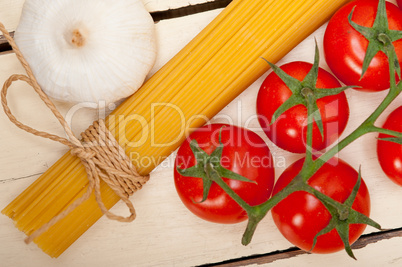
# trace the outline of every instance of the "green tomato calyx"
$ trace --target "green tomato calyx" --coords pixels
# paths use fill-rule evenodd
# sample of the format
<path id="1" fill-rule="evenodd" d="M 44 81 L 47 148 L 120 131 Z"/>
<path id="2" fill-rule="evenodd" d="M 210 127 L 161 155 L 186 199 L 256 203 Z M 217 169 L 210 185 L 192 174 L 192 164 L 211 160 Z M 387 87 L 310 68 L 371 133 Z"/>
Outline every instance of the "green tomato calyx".
<path id="1" fill-rule="evenodd" d="M 326 227 L 319 232 L 317 234 L 314 238 L 313 244 L 311 250 L 313 250 L 317 242 L 318 237 L 327 233 L 328 233 L 334 229 L 336 230 L 344 244 L 345 249 L 348 255 L 354 259 L 356 259 L 351 248 L 349 240 L 349 228 L 351 224 L 366 224 L 381 230 L 381 226 L 377 223 L 365 215 L 353 209 L 352 206 L 354 202 L 361 184 L 361 171 L 359 168 L 358 178 L 356 183 L 351 193 L 347 199 L 342 203 L 336 201 L 322 193 L 314 189 L 310 192 L 318 198 L 327 209 L 332 216 L 330 221 Z"/>
<path id="2" fill-rule="evenodd" d="M 317 100 L 324 97 L 338 94 L 349 88 L 357 87 L 355 86 L 347 86 L 335 88 L 317 88 L 316 85 L 318 77 L 319 67 L 319 59 L 320 61 L 318 45 L 316 41 L 315 48 L 315 54 L 313 66 L 303 80 L 301 81 L 289 75 L 276 65 L 264 59 L 270 66 L 274 72 L 285 84 L 291 90 L 292 94 L 274 113 L 271 120 L 271 124 L 275 122 L 284 112 L 293 107 L 301 104 L 308 108 L 312 108 L 310 114 L 314 114 L 314 119 L 320 131 L 322 138 L 324 138 L 323 125 L 317 104 Z"/>
<path id="3" fill-rule="evenodd" d="M 245 182 L 256 183 L 256 182 L 251 180 L 228 169 L 224 168 L 221 164 L 222 154 L 224 145 L 221 140 L 221 135 L 222 129 L 221 127 L 219 135 L 219 144 L 211 154 L 212 155 L 207 154 L 203 149 L 201 149 L 197 141 L 194 138 L 190 143 L 190 147 L 193 153 L 196 160 L 196 164 L 192 167 L 182 169 L 177 165 L 177 172 L 181 175 L 186 177 L 190 177 L 201 178 L 203 181 L 203 197 L 200 203 L 206 200 L 213 182 L 220 182 L 222 177 L 226 178 Z"/>
<path id="4" fill-rule="evenodd" d="M 390 30 L 389 28 L 386 10 L 386 0 L 380 0 L 378 4 L 377 13 L 372 27 L 367 27 L 359 25 L 352 20 L 353 12 L 354 14 L 355 6 L 352 10 L 348 17 L 349 22 L 352 27 L 357 31 L 363 35 L 369 42 L 363 63 L 361 78 L 363 77 L 369 66 L 372 60 L 377 53 L 381 51 L 385 53 L 388 58 L 390 63 L 393 64 L 395 71 L 400 79 L 401 77 L 401 71 L 399 62 L 396 54 L 395 49 L 392 43 L 397 40 L 402 39 L 402 31 Z"/>

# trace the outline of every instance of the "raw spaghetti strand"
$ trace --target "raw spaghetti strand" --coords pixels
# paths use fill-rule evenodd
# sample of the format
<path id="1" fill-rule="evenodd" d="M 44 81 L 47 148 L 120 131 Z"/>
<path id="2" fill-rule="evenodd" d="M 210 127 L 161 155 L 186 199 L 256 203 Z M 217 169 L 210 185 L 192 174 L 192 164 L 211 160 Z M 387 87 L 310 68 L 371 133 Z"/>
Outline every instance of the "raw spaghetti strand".
<path id="1" fill-rule="evenodd" d="M 41 235 L 89 198 L 94 191 L 96 200 L 102 212 L 110 219 L 125 222 L 129 222 L 135 219 L 135 210 L 133 205 L 129 198 L 133 193 L 142 187 L 149 179 L 149 175 L 143 176 L 139 175 L 124 151 L 117 142 L 113 136 L 108 130 L 103 120 L 97 121 L 84 132 L 81 135 L 84 142 L 83 144 L 75 137 L 67 123 L 48 96 L 43 92 L 36 80 L 28 64 L 12 38 L 1 22 L 0 29 L 13 49 L 18 59 L 26 71 L 27 75 L 11 75 L 4 83 L 1 93 L 1 100 L 5 113 L 8 117 L 15 125 L 23 130 L 38 136 L 62 143 L 70 148 L 70 153 L 80 159 L 86 170 L 89 183 L 86 191 L 81 197 L 77 199 L 64 210 L 31 234 L 25 239 L 25 243 L 29 243 L 37 237 Z M 6 96 L 9 88 L 14 82 L 19 80 L 28 83 L 35 91 L 46 105 L 52 112 L 58 120 L 66 132 L 68 139 L 34 129 L 18 121 L 12 113 L 8 105 Z M 101 178 L 122 199 L 127 206 L 130 212 L 130 216 L 126 217 L 119 216 L 114 214 L 107 209 L 102 201 L 101 196 L 100 182 Z"/>

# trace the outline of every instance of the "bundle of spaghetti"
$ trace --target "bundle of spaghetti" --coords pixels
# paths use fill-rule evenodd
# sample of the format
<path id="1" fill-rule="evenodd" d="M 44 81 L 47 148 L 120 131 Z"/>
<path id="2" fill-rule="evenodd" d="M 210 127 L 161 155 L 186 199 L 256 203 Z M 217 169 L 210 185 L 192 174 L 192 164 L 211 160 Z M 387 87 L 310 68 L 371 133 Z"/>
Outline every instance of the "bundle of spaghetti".
<path id="1" fill-rule="evenodd" d="M 275 63 L 328 19 L 337 9 L 348 1 L 344 0 L 284 0 L 280 1 L 270 0 L 259 1 L 251 0 L 235 0 L 173 58 L 147 81 L 136 93 L 125 101 L 106 118 L 106 125 L 130 158 L 140 174 L 149 174 L 156 166 L 176 149 L 191 131 L 203 125 L 270 68 L 262 58 Z M 6 207 L 2 212 L 14 220 L 16 227 L 29 235 L 62 211 L 85 192 L 88 185 L 85 170 L 78 158 L 67 153 Z M 51 257 L 57 257 L 62 253 L 93 224 L 103 215 L 93 196 L 33 241 Z M 120 198 L 106 185 L 102 182 L 101 189 L 103 202 L 107 208 L 111 208 Z"/>

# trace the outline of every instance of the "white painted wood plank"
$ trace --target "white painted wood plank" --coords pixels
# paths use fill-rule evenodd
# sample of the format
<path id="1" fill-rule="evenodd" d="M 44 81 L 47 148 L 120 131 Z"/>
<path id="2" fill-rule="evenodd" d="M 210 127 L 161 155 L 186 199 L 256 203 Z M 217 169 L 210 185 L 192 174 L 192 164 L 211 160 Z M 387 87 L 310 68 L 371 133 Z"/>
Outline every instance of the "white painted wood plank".
<path id="1" fill-rule="evenodd" d="M 383 240 L 370 245 L 362 249 L 357 249 L 353 251 L 358 261 L 353 260 L 344 253 L 324 254 L 317 254 L 313 255 L 305 254 L 288 259 L 276 261 L 268 264 L 262 264 L 257 266 L 263 267 L 266 266 L 273 266 L 278 267 L 291 266 L 306 267 L 317 266 L 336 267 L 341 266 L 356 267 L 379 266 L 402 266 L 402 256 L 401 251 L 402 237 L 398 237 L 387 240 Z"/>
<path id="2" fill-rule="evenodd" d="M 9 122 L 2 109 L 0 113 L 1 136 L 0 143 L 2 148 L 2 153 L 0 153 L 0 181 L 37 174 L 43 172 L 49 167 L 61 156 L 68 150 L 65 147 L 55 142 L 31 135 L 21 130 Z M 36 93 L 23 82 L 15 82 L 9 91 L 8 100 L 11 109 L 16 117 L 21 119 L 22 122 L 28 124 L 36 129 L 51 132 L 60 135 L 64 134 L 63 130 L 47 108 L 41 102 Z M 0 80 L 2 84 L 12 73 L 25 73 L 17 60 L 14 54 L 11 53 L 0 56 Z M 77 115 L 85 114 L 84 120 L 78 120 L 74 122 L 73 127 L 77 129 L 77 124 L 81 124 L 81 130 L 89 125 L 96 117 L 94 110 L 81 110 Z M 68 104 L 58 103 L 61 113 L 66 114 L 71 105 Z"/>
<path id="3" fill-rule="evenodd" d="M 0 22 L 2 22 L 5 26 L 8 31 L 14 31 L 18 23 L 21 14 L 21 10 L 23 5 L 24 0 L 2 0 L 0 4 Z"/>
<path id="4" fill-rule="evenodd" d="M 0 20 L 6 27 L 9 32 L 14 31 L 17 27 L 21 12 L 22 7 L 25 0 L 0 0 Z M 208 2 L 212 1 L 204 0 L 142 0 L 145 6 L 149 12 L 161 11 L 165 10 L 172 9 Z"/>
<path id="5" fill-rule="evenodd" d="M 246 223 L 235 225 L 218 225 L 202 221 L 186 210 L 177 197 L 172 180 L 173 157 L 170 157 L 153 172 L 149 183 L 132 197 L 139 217 L 132 223 L 128 224 L 117 223 L 103 218 L 98 222 L 58 259 L 51 259 L 33 244 L 28 246 L 23 243 L 23 234 L 18 232 L 6 216 L 0 216 L 0 265 L 9 266 L 109 266 L 113 264 L 120 266 L 190 266 L 264 253 L 287 248 L 291 246 L 276 229 L 269 215 L 261 223 L 251 244 L 245 248 L 239 243 Z M 11 124 L 0 111 L 0 114 L 0 205 L 1 209 L 38 177 L 37 173 L 42 172 L 62 155 L 67 149 L 57 144 L 35 137 L 21 131 Z M 374 136 L 367 136 L 347 148 L 340 156 L 356 168 L 362 163 L 363 175 L 371 193 L 372 203 L 372 218 L 381 223 L 384 228 L 401 227 L 402 213 L 400 209 L 402 198 L 399 188 L 386 179 L 376 162 L 375 155 Z M 220 11 L 214 11 L 178 19 L 160 22 L 157 26 L 159 54 L 153 73 L 181 48 Z M 18 83 L 10 94 L 9 98 L 16 116 L 43 130 L 60 133 L 60 127 L 26 85 Z M 267 141 L 254 117 L 256 93 L 265 75 L 236 99 L 214 118 L 214 122 L 228 122 L 228 117 L 235 124 L 255 130 Z M 388 259 L 398 260 L 402 253 L 393 249 L 402 246 L 402 238 L 388 240 L 356 251 L 360 263 L 361 259 L 375 259 L 378 265 L 391 265 Z M 370 111 L 380 100 L 384 93 L 374 94 L 364 94 L 353 91 L 346 92 L 350 101 L 352 117 L 347 130 L 351 130 L 368 115 Z M 275 263 L 284 266 L 309 263 L 313 266 L 319 266 L 330 261 L 335 265 L 354 263 L 341 252 L 336 254 L 323 256 L 307 255 Z M 296 60 L 312 61 L 314 43 L 313 36 L 321 43 L 324 28 L 320 28 L 315 34 L 303 42 L 278 64 Z M 0 80 L 2 83 L 9 74 L 22 71 L 13 54 L 0 56 Z M 277 175 L 299 156 L 286 153 L 269 143 L 277 162 Z M 74 129 L 78 132 L 86 128 L 97 115 L 92 112 L 82 110 L 79 116 L 74 117 Z M 126 210 L 125 206 L 119 202 L 113 209 L 116 213 L 125 214 Z M 68 112 L 70 105 L 61 104 L 62 113 Z M 401 96 L 392 107 L 402 103 Z M 367 229 L 366 233 L 373 231 L 372 227 Z"/>
<path id="6" fill-rule="evenodd" d="M 213 0 L 163 0 L 143 0 L 144 4 L 150 12 L 151 11 L 158 11 L 163 10 L 174 9 L 191 5 L 202 4 L 202 3 L 213 2 Z"/>

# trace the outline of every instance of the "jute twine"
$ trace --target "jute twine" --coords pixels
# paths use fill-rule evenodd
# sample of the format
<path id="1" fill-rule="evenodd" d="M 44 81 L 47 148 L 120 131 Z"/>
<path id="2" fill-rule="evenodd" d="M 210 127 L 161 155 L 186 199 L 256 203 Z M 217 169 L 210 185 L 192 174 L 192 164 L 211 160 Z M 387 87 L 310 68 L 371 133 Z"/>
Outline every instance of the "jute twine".
<path id="1" fill-rule="evenodd" d="M 72 211 L 91 196 L 92 192 L 94 192 L 97 203 L 103 213 L 110 219 L 125 222 L 129 222 L 134 220 L 136 215 L 134 207 L 129 198 L 133 193 L 139 189 L 149 180 L 149 176 L 140 176 L 124 151 L 106 127 L 104 121 L 100 120 L 92 124 L 85 132 L 81 133 L 82 142 L 76 138 L 64 118 L 57 109 L 54 104 L 43 91 L 36 80 L 31 69 L 11 36 L 2 23 L 0 23 L 0 30 L 13 49 L 18 59 L 28 75 L 13 74 L 4 83 L 1 93 L 1 101 L 4 110 L 10 121 L 23 130 L 38 136 L 56 141 L 65 145 L 71 149 L 71 153 L 80 159 L 86 170 L 89 183 L 86 192 L 63 211 L 26 238 L 24 242 L 29 243 L 46 231 L 60 220 L 68 215 Z M 12 113 L 8 105 L 6 97 L 8 90 L 12 83 L 19 80 L 28 83 L 35 91 L 61 124 L 68 138 L 61 137 L 56 135 L 41 131 L 36 130 L 18 121 Z M 116 215 L 108 210 L 102 202 L 100 188 L 100 179 L 107 183 L 124 202 L 127 206 L 130 212 L 129 217 L 124 217 Z"/>

